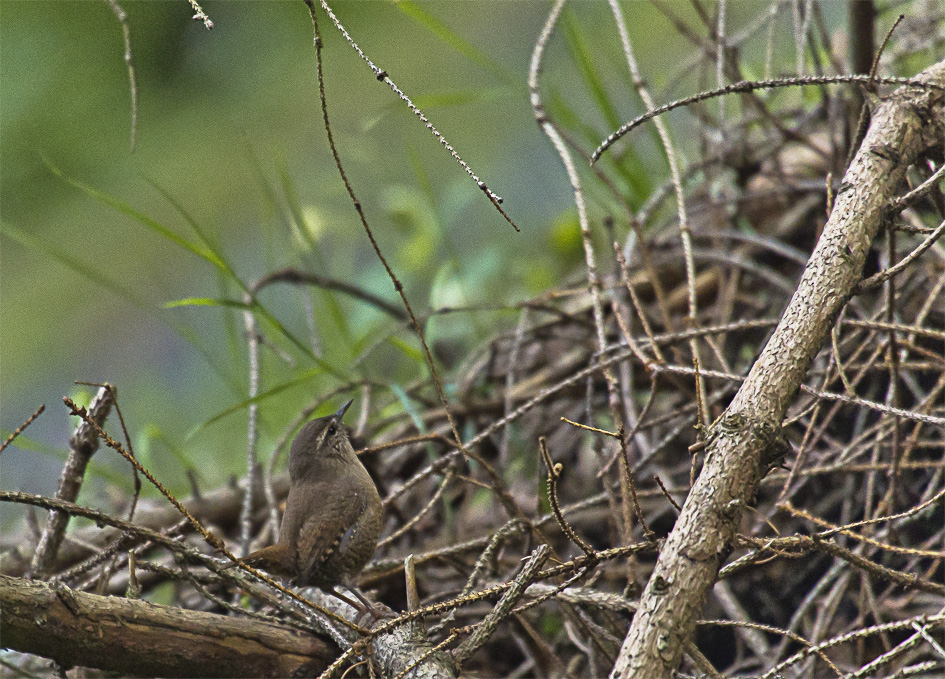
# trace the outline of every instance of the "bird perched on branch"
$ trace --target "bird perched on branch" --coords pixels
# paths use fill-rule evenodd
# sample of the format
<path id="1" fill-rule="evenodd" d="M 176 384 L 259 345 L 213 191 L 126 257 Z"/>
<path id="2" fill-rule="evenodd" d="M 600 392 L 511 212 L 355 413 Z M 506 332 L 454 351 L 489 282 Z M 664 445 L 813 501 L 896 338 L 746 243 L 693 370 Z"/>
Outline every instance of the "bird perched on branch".
<path id="1" fill-rule="evenodd" d="M 333 590 L 337 584 L 347 585 L 363 568 L 373 555 L 381 529 L 382 505 L 376 485 L 353 450 L 348 429 L 341 421 L 352 400 L 332 415 L 315 419 L 304 425 L 292 443 L 289 466 L 290 484 L 278 542 L 248 555 L 243 559 L 244 563 L 290 579 L 300 586 L 314 585 L 352 604 L 350 600 Z M 362 599 L 362 603 L 371 608 L 370 604 Z"/>

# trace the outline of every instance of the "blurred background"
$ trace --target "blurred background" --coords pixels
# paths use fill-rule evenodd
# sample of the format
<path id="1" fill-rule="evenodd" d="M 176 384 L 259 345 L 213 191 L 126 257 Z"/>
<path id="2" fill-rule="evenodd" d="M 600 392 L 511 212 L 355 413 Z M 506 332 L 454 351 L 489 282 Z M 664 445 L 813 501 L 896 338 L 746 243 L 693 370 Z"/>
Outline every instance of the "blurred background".
<path id="1" fill-rule="evenodd" d="M 566 469 L 556 492 L 575 529 L 595 550 L 638 542 L 635 556 L 602 563 L 587 586 L 631 601 L 649 576 L 660 537 L 667 535 L 700 464 L 698 427 L 720 415 L 782 312 L 827 217 L 830 186 L 837 196 L 859 107 L 856 86 L 787 87 L 705 101 L 664 115 L 680 165 L 696 270 L 687 285 L 678 212 L 664 152 L 653 125 L 643 125 L 611 148 L 592 171 L 586 156 L 617 127 L 643 113 L 607 2 L 568 2 L 547 46 L 539 89 L 550 120 L 566 138 L 585 189 L 593 251 L 608 301 L 601 324 L 594 324 L 575 201 L 561 162 L 535 121 L 526 84 L 531 54 L 553 2 L 375 2 L 331 2 L 334 11 L 369 57 L 417 104 L 503 203 L 519 234 L 319 11 L 329 112 L 340 156 L 369 223 L 426 333 L 461 439 L 482 433 L 481 462 L 460 464 L 444 441 L 404 442 L 364 458 L 388 502 L 383 540 L 361 582 L 378 590 L 378 599 L 403 609 L 402 557 L 419 552 L 421 598 L 432 601 L 514 571 L 532 548 L 532 531 L 514 532 L 509 516 L 533 516 L 563 555 L 583 552 L 554 526 L 535 443 L 547 436 L 549 458 Z M 76 423 L 61 403 L 64 394 L 85 405 L 96 390 L 75 380 L 113 383 L 139 460 L 179 498 L 218 488 L 246 473 L 249 403 L 259 405 L 257 458 L 265 463 L 306 417 L 325 415 L 354 398 L 347 420 L 375 444 L 449 430 L 423 352 L 337 174 L 322 125 L 311 18 L 302 0 L 204 3 L 215 28 L 208 32 L 186 0 L 120 2 L 127 15 L 139 93 L 135 147 L 131 152 L 131 97 L 122 34 L 112 0 L 89 2 L 0 0 L 0 435 L 4 439 L 44 402 L 48 409 L 0 458 L 0 487 L 52 496 Z M 810 535 L 809 515 L 787 516 L 785 501 L 837 525 L 864 519 L 864 555 L 917 587 L 872 583 L 863 564 L 833 554 L 783 551 L 717 583 L 709 600 L 697 644 L 721 671 L 753 674 L 805 648 L 789 630 L 813 644 L 839 633 L 834 663 L 860 675 L 879 657 L 914 675 L 918 662 L 942 664 L 938 647 L 919 645 L 898 656 L 890 650 L 941 610 L 941 430 L 926 425 L 941 401 L 941 251 L 920 258 L 892 284 L 854 298 L 813 366 L 790 414 L 791 470 L 770 470 L 738 531 L 748 537 Z M 874 48 L 905 13 L 881 60 L 881 75 L 911 76 L 939 60 L 945 48 L 942 0 L 876 0 L 876 20 L 848 21 L 873 3 L 781 0 L 621 0 L 643 81 L 659 105 L 740 80 L 868 70 Z M 581 611 L 562 599 L 516 617 L 465 670 L 493 675 L 604 676 L 616 660 L 633 604 Z M 382 301 L 372 304 L 330 289 L 274 283 L 256 295 L 253 310 L 261 343 L 258 396 L 252 399 L 243 298 L 256 281 L 287 267 L 358 289 Z M 128 463 L 103 448 L 94 457 L 77 503 L 118 514 L 134 488 Z M 908 233 L 877 240 L 864 269 L 871 274 L 916 246 L 941 218 L 941 203 L 923 199 L 908 209 Z M 4 574 L 26 571 L 25 555 L 46 516 L 0 502 Z M 605 379 L 581 372 L 599 359 L 598 331 L 611 349 L 652 329 L 669 356 L 626 355 L 616 369 L 623 414 Z M 137 561 L 150 601 L 216 609 L 218 603 Z M 683 329 L 706 330 L 700 367 L 710 372 L 701 401 L 690 377 Z M 631 447 L 561 421 L 633 427 Z M 66 577 L 80 588 L 98 587 L 89 562 Z M 100 580 L 113 594 L 126 592 L 124 565 Z M 469 607 L 434 634 L 480 619 L 483 608 Z M 909 174 L 913 186 L 929 177 L 941 158 L 932 158 Z M 237 511 L 202 519 L 226 536 Z M 155 566 L 180 568 L 167 553 L 147 548 Z M 112 539 L 93 525 L 74 544 Z M 909 326 L 901 342 L 877 318 Z M 757 544 L 745 541 L 731 555 L 733 565 Z M 616 266 L 615 241 L 629 254 L 626 268 Z M 68 569 L 87 553 L 82 547 L 60 561 Z M 641 224 L 638 242 L 628 236 L 631 218 Z M 689 296 L 698 294 L 698 315 L 689 318 Z M 105 428 L 121 439 L 114 413 Z M 774 627 L 740 630 L 750 620 Z"/>
<path id="2" fill-rule="evenodd" d="M 61 403 L 63 394 L 87 403 L 95 388 L 74 385 L 73 380 L 114 383 L 140 459 L 175 492 L 187 492 L 187 468 L 208 486 L 245 470 L 247 355 L 242 313 L 233 307 L 167 304 L 191 298 L 241 300 L 237 282 L 160 232 L 162 228 L 200 245 L 193 223 L 244 284 L 287 265 L 354 284 L 400 306 L 394 288 L 373 253 L 331 161 L 319 110 L 311 20 L 303 2 L 207 2 L 202 6 L 215 24 L 209 32 L 181 2 L 125 2 L 139 93 L 136 147 L 130 152 L 131 105 L 121 28 L 107 2 L 11 2 L 0 3 L 0 219 L 0 425 L 4 438 L 43 402 L 49 410 L 2 456 L 2 488 L 52 494 L 74 423 Z M 525 84 L 531 51 L 550 6 L 548 2 L 376 2 L 333 2 L 337 15 L 365 51 L 418 104 L 480 177 L 497 193 L 522 232 L 517 234 L 386 85 L 382 84 L 322 16 L 330 116 L 346 169 L 381 245 L 419 314 L 445 306 L 508 305 L 545 291 L 582 266 L 580 237 L 567 179 L 532 115 Z M 277 346 L 263 350 L 260 455 L 264 460 L 274 438 L 303 407 L 340 384 L 338 375 L 395 389 L 428 373 L 412 330 L 372 307 L 324 290 L 274 286 L 261 293 L 260 302 L 319 358 L 321 365 L 274 331 L 266 334 Z M 548 48 L 542 88 L 555 116 L 584 135 L 580 143 L 590 149 L 618 124 L 640 113 L 606 3 L 574 3 Z M 694 80 L 680 57 L 684 39 L 649 4 L 630 2 L 626 10 L 641 68 L 662 102 L 714 83 Z M 436 316 L 425 325 L 446 374 L 476 344 L 516 322 L 518 312 L 490 309 Z M 618 182 L 637 207 L 668 174 L 649 129 L 619 156 Z M 98 453 L 79 502 L 92 505 L 114 483 L 126 493 L 131 473 L 113 452 Z M 599 187 L 589 189 L 594 223 L 610 212 L 612 199 Z M 767 4 L 743 2 L 729 8 L 732 31 Z M 823 13 L 831 27 L 843 19 L 841 3 L 824 3 Z M 763 73 L 764 41 L 758 41 L 755 76 Z M 692 17 L 690 4 L 670 3 L 682 18 Z M 342 394 L 315 414 L 333 410 L 353 393 Z M 772 44 L 790 49 L 790 32 Z M 5 526 L 16 510 L 3 505 Z M 406 396 L 390 407 L 410 409 Z"/>
<path id="3" fill-rule="evenodd" d="M 2 272 L 0 318 L 0 423 L 6 436 L 42 402 L 49 409 L 3 457 L 2 487 L 51 495 L 72 427 L 61 396 L 87 400 L 95 388 L 73 386 L 73 380 L 113 382 L 142 460 L 177 491 L 190 465 L 210 484 L 245 467 L 245 407 L 201 429 L 205 421 L 247 398 L 246 348 L 240 311 L 217 306 L 164 308 L 166 303 L 185 298 L 241 299 L 241 290 L 209 264 L 133 218 L 78 189 L 50 168 L 115 199 L 192 242 L 196 236 L 174 202 L 202 228 L 245 283 L 287 265 L 352 283 L 401 305 L 359 224 L 329 155 L 318 103 L 312 25 L 303 2 L 204 3 L 215 27 L 209 32 L 184 2 L 125 2 L 140 97 L 134 153 L 129 150 L 131 106 L 121 29 L 107 3 L 13 1 L 0 4 Z M 426 113 L 475 171 L 500 196 L 523 232 L 516 234 L 419 122 L 322 17 L 327 86 L 334 131 L 348 172 L 381 244 L 419 312 L 435 306 L 510 303 L 544 290 L 582 260 L 565 178 L 532 117 L 525 84 L 531 48 L 548 8 L 546 3 L 337 3 L 337 15 L 361 46 Z M 305 307 L 311 306 L 321 356 L 345 375 L 367 347 L 391 333 L 403 346 L 381 343 L 359 368 L 364 376 L 387 384 L 418 378 L 424 371 L 412 333 L 373 308 L 343 296 L 281 286 L 264 291 L 262 301 L 294 334 L 310 336 Z M 263 403 L 261 453 L 279 428 L 338 381 L 320 371 Z M 502 313 L 453 314 L 430 323 L 431 339 L 455 352 L 489 335 Z M 296 352 L 294 369 L 264 348 L 262 392 L 316 366 Z M 107 451 L 92 464 L 97 475 L 124 469 Z M 581 7 L 583 31 L 607 17 L 595 7 Z"/>

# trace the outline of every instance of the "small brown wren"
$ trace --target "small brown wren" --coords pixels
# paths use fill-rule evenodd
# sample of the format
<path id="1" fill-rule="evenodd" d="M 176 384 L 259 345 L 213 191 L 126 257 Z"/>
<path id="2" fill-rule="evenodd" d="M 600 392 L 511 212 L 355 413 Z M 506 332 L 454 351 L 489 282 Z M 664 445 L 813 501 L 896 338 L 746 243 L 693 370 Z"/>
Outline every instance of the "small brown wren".
<path id="1" fill-rule="evenodd" d="M 334 414 L 312 420 L 304 425 L 292 443 L 289 464 L 290 485 L 278 542 L 248 555 L 242 560 L 247 564 L 291 579 L 299 586 L 314 585 L 332 594 L 337 584 L 348 584 L 350 579 L 359 573 L 373 555 L 381 528 L 382 509 L 380 496 L 374 482 L 355 453 L 342 417 L 353 401 L 349 401 Z"/>

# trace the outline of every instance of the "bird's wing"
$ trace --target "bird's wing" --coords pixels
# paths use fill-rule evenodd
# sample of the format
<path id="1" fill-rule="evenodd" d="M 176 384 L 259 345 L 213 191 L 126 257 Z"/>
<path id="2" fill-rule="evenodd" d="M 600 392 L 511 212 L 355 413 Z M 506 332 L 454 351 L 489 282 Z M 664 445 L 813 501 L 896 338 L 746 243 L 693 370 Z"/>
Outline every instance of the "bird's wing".
<path id="1" fill-rule="evenodd" d="M 298 552 L 298 561 L 301 578 L 308 582 L 312 575 L 316 571 L 336 553 L 345 551 L 354 538 L 359 526 L 359 519 L 366 508 L 367 502 L 364 492 L 346 488 L 330 498 L 325 498 L 318 511 L 312 512 L 303 523 L 299 533 Z M 339 573 L 338 580 L 342 579 L 343 574 Z"/>

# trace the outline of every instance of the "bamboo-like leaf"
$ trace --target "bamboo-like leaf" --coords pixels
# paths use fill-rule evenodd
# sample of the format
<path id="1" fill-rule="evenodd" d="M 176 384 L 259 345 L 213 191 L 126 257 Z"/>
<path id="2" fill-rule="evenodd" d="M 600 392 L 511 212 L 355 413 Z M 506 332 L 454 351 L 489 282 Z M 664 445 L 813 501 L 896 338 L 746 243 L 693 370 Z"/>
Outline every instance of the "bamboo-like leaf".
<path id="1" fill-rule="evenodd" d="M 145 440 L 139 440 L 136 447 L 142 450 L 150 450 L 151 441 L 157 441 L 161 443 L 175 459 L 183 469 L 193 469 L 197 466 L 192 458 L 184 449 L 179 446 L 174 444 L 166 434 L 155 423 L 149 423 L 144 428 L 140 435 Z"/>
<path id="2" fill-rule="evenodd" d="M 31 438 L 21 433 L 10 446 L 41 455 L 54 458 L 63 464 L 69 455 L 66 450 L 57 448 Z M 101 462 L 97 456 L 89 462 L 86 473 L 105 480 L 117 486 L 128 484 L 128 475 L 109 464 Z M 4 428 L 0 428 L 0 441 L 7 439 L 14 432 Z M 9 449 L 4 451 L 4 456 L 9 455 Z"/>
<path id="3" fill-rule="evenodd" d="M 252 308 L 253 305 L 240 301 L 221 298 L 202 298 L 192 297 L 166 302 L 163 306 L 168 309 L 190 306 L 201 306 L 230 307 L 244 309 Z"/>
<path id="4" fill-rule="evenodd" d="M 219 246 L 211 239 L 207 233 L 182 205 L 166 190 L 155 182 L 149 181 L 152 187 L 157 190 L 188 224 L 197 235 L 207 252 L 210 252 L 218 263 L 218 267 L 225 277 L 235 283 L 244 291 L 249 292 L 246 284 L 240 279 L 224 256 Z"/>
<path id="5" fill-rule="evenodd" d="M 327 272 L 328 268 L 325 263 L 306 223 L 306 219 L 296 190 L 285 163 L 280 163 L 280 176 L 287 203 L 296 231 L 309 246 L 311 255 L 320 270 Z M 350 345 L 353 341 L 353 336 L 345 315 L 334 292 L 330 290 L 320 289 L 320 296 L 324 301 L 333 321 L 334 326 L 340 330 L 345 339 L 344 345 Z"/>
<path id="6" fill-rule="evenodd" d="M 0 230 L 5 235 L 30 248 L 50 257 L 75 273 L 108 291 L 117 297 L 150 314 L 155 316 L 183 339 L 194 347 L 218 376 L 227 384 L 234 394 L 242 394 L 242 387 L 231 371 L 231 366 L 221 364 L 203 344 L 201 339 L 186 326 L 173 321 L 168 314 L 155 314 L 154 306 L 129 289 L 49 243 L 43 241 L 10 224 L 0 222 Z"/>
<path id="7" fill-rule="evenodd" d="M 520 81 L 509 70 L 496 62 L 460 36 L 449 27 L 411 0 L 400 0 L 395 5 L 399 10 L 422 26 L 452 49 L 461 54 L 474 63 L 492 72 L 495 77 L 508 84 L 513 84 Z"/>
<path id="8" fill-rule="evenodd" d="M 575 62 L 592 97 L 596 103 L 609 129 L 617 129 L 622 122 L 597 70 L 594 58 L 591 54 L 591 50 L 578 22 L 571 11 L 566 11 L 563 20 L 564 33 L 567 45 Z"/>
<path id="9" fill-rule="evenodd" d="M 141 309 L 147 309 L 149 305 L 140 297 L 132 291 L 64 251 L 4 221 L 0 226 L 2 233 L 24 246 L 47 255 L 67 268 L 96 284 L 118 297 Z"/>
<path id="10" fill-rule="evenodd" d="M 403 407 L 405 411 L 411 419 L 420 434 L 428 434 L 428 430 L 419 411 L 412 400 L 400 384 L 393 383 L 389 385 L 391 390 Z"/>
<path id="11" fill-rule="evenodd" d="M 147 215 L 138 211 L 127 203 L 115 197 L 97 190 L 91 186 L 66 175 L 48 160 L 44 158 L 45 163 L 51 172 L 66 182 L 84 192 L 91 197 L 113 208 L 147 227 L 164 238 L 174 243 L 218 268 L 224 268 L 224 263 L 211 251 L 185 239 Z"/>
<path id="12" fill-rule="evenodd" d="M 619 161 L 615 162 L 611 159 L 614 170 L 625 182 L 629 190 L 632 207 L 636 208 L 652 191 L 651 184 L 644 170 L 644 166 L 634 148 L 628 145 L 622 152 Z M 548 108 L 554 118 L 566 129 L 578 130 L 580 136 L 587 144 L 588 148 L 595 146 L 600 138 L 600 133 L 586 123 L 582 117 L 575 111 L 571 107 L 556 88 L 551 87 L 547 96 Z"/>
<path id="13" fill-rule="evenodd" d="M 389 336 L 386 341 L 392 346 L 399 350 L 407 357 L 417 362 L 421 363 L 425 362 L 425 358 L 422 352 L 397 336 Z"/>
<path id="14" fill-rule="evenodd" d="M 249 292 L 249 288 L 236 274 L 226 260 L 207 247 L 202 247 L 185 239 L 146 215 L 139 212 L 123 201 L 98 191 L 90 186 L 67 176 L 46 160 L 47 165 L 54 174 L 91 196 L 150 228 L 164 237 L 193 253 L 210 263 L 241 287 L 244 291 Z M 338 374 L 337 370 L 328 365 L 314 354 L 311 349 L 298 339 L 261 304 L 254 302 L 254 306 L 258 311 L 259 317 L 285 337 L 316 364 L 334 374 Z M 161 192 L 204 241 L 208 242 L 198 224 L 170 196 L 154 185 Z"/>
<path id="15" fill-rule="evenodd" d="M 191 431 L 184 440 L 190 440 L 197 434 L 216 422 L 253 404 L 259 404 L 288 389 L 310 380 L 322 372 L 321 368 L 317 367 L 311 369 L 296 377 L 273 387 L 251 398 L 245 399 L 227 408 L 206 420 Z"/>

